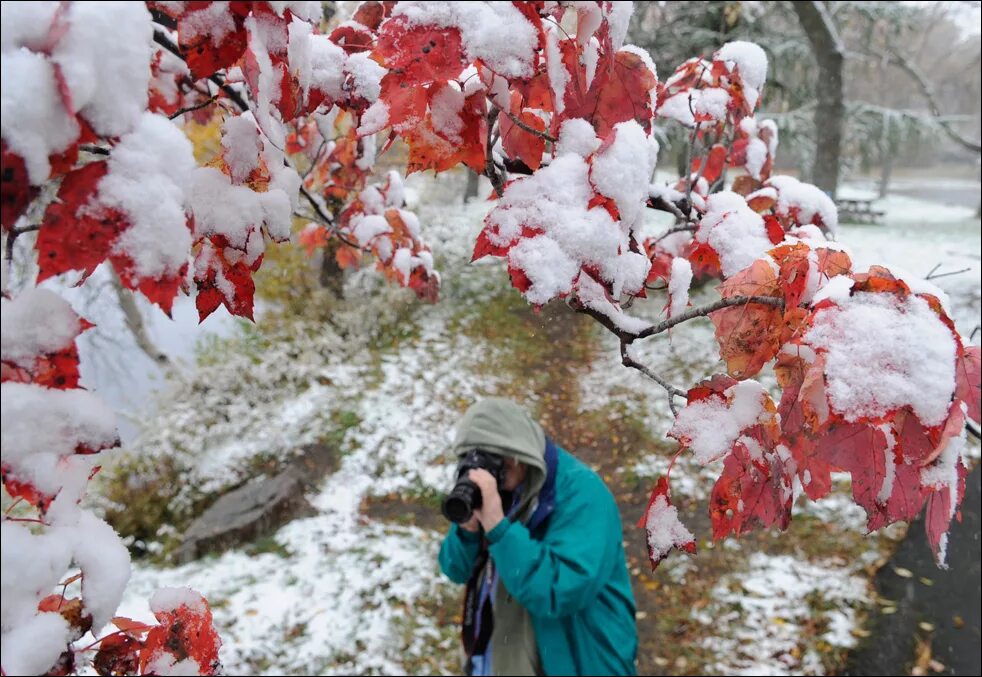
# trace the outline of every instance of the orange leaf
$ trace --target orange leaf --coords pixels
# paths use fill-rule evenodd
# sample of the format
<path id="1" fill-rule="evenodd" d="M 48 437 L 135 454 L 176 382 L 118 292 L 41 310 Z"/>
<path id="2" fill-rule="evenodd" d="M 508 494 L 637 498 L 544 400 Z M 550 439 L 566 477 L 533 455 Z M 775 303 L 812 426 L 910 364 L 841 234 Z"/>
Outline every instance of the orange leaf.
<path id="1" fill-rule="evenodd" d="M 716 337 L 720 347 L 720 355 L 726 361 L 728 372 L 734 377 L 742 379 L 751 377 L 776 355 L 780 348 L 784 324 L 784 313 L 780 307 L 755 302 L 726 308 L 711 313 L 710 317 L 716 328 Z M 774 272 L 769 263 L 758 259 L 752 265 L 723 282 L 718 289 L 724 298 L 739 296 L 765 296 L 781 298 L 781 290 Z"/>

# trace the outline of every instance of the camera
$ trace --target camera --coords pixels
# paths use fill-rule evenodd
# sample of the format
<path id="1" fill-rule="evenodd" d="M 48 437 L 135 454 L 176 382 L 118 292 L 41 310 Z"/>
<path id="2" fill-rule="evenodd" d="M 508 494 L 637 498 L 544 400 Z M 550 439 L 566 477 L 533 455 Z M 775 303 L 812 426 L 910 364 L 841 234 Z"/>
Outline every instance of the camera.
<path id="1" fill-rule="evenodd" d="M 467 477 L 469 470 L 481 468 L 493 475 L 500 488 L 504 477 L 504 460 L 501 456 L 479 449 L 466 452 L 460 459 L 456 471 L 457 480 L 451 492 L 447 495 L 442 504 L 442 512 L 445 517 L 452 522 L 461 523 L 467 522 L 472 516 L 474 510 L 482 505 L 482 496 L 479 487 Z"/>

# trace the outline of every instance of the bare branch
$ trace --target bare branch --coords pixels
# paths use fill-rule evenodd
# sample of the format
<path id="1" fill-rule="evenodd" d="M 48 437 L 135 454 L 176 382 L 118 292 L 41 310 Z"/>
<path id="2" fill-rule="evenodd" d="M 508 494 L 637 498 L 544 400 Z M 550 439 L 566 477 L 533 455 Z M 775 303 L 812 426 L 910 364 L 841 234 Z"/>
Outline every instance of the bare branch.
<path id="1" fill-rule="evenodd" d="M 706 316 L 715 311 L 728 307 L 748 304 L 752 303 L 784 308 L 784 300 L 778 297 L 760 296 L 739 296 L 720 299 L 713 303 L 689 309 L 685 312 L 665 320 L 637 334 L 635 338 L 644 338 L 661 333 L 677 325 L 697 317 Z"/>
<path id="2" fill-rule="evenodd" d="M 110 149 L 95 145 L 91 144 L 84 144 L 79 147 L 79 150 L 93 154 L 106 156 L 110 155 L 111 151 Z"/>
<path id="3" fill-rule="evenodd" d="M 939 264 L 923 279 L 927 280 L 931 280 L 955 275 L 960 274 L 971 271 L 971 268 L 966 268 L 958 270 L 935 274 L 935 270 L 941 265 Z"/>
<path id="4" fill-rule="evenodd" d="M 124 316 L 125 324 L 134 338 L 137 346 L 144 354 L 161 367 L 171 366 L 172 362 L 167 354 L 155 345 L 146 330 L 144 319 L 136 303 L 133 293 L 124 287 L 114 268 L 110 267 L 110 283 L 115 293 Z"/>
<path id="5" fill-rule="evenodd" d="M 661 196 L 649 198 L 646 204 L 647 207 L 655 210 L 668 212 L 674 215 L 678 221 L 687 223 L 691 223 L 690 219 L 685 214 L 691 212 L 691 204 L 688 200 L 684 198 L 677 203 L 672 202 Z"/>
<path id="6" fill-rule="evenodd" d="M 624 366 L 635 369 L 657 383 L 667 391 L 669 406 L 673 414 L 677 417 L 678 411 L 674 402 L 675 397 L 687 398 L 687 392 L 671 384 L 665 379 L 630 356 L 629 344 L 622 341 L 620 347 L 621 359 Z"/>
<path id="7" fill-rule="evenodd" d="M 682 232 L 694 232 L 699 227 L 689 223 L 686 224 L 673 226 L 657 237 L 654 241 L 656 243 L 669 236 L 675 233 Z"/>
<path id="8" fill-rule="evenodd" d="M 35 224 L 26 226 L 12 228 L 8 231 L 5 252 L 5 258 L 8 264 L 12 263 L 13 257 L 13 248 L 15 240 L 22 234 L 39 230 L 41 226 L 40 224 Z"/>
<path id="9" fill-rule="evenodd" d="M 982 153 L 982 145 L 974 142 L 958 133 L 945 118 L 937 103 L 937 97 L 929 81 L 918 68 L 895 49 L 891 48 L 889 54 L 880 54 L 874 53 L 870 55 L 899 68 L 907 74 L 917 85 L 930 110 L 932 115 L 951 140 L 974 153 Z"/>
<path id="10" fill-rule="evenodd" d="M 493 158 L 493 147 L 491 137 L 493 128 L 498 115 L 499 110 L 496 105 L 489 113 L 488 122 L 488 132 L 489 136 L 486 154 L 486 162 L 484 171 L 484 175 L 490 180 L 495 191 L 499 198 L 503 195 L 504 189 L 504 179 L 498 171 Z"/>
<path id="11" fill-rule="evenodd" d="M 968 432 L 974 437 L 978 440 L 982 440 L 982 435 L 979 430 L 966 421 L 965 427 Z"/>
<path id="12" fill-rule="evenodd" d="M 168 118 L 172 120 L 185 114 L 205 107 L 215 102 L 217 98 L 216 94 L 203 102 L 193 106 L 183 108 L 170 115 Z"/>

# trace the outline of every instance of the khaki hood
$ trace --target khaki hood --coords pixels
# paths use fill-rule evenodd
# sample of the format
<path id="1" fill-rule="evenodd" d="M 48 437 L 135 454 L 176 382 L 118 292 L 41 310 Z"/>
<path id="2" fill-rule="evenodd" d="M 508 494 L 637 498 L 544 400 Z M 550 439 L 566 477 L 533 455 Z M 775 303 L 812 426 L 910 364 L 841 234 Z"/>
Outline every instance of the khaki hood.
<path id="1" fill-rule="evenodd" d="M 503 398 L 493 397 L 477 402 L 466 411 L 457 428 L 453 451 L 458 456 L 478 448 L 516 459 L 529 467 L 524 484 L 520 506 L 514 514 L 520 522 L 526 522 L 532 513 L 540 491 L 546 479 L 545 446 L 545 434 L 542 428 L 525 410 L 515 403 Z"/>

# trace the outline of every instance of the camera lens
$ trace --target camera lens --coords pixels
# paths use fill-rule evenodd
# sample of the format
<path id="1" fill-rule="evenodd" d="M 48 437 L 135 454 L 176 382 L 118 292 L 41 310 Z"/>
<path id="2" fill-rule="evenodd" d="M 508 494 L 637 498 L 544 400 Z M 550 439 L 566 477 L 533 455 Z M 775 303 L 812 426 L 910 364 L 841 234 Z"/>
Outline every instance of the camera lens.
<path id="1" fill-rule="evenodd" d="M 479 488 L 471 480 L 461 479 L 455 485 L 451 492 L 445 499 L 442 505 L 443 515 L 452 522 L 463 523 L 470 519 L 474 509 L 481 506 L 481 494 Z"/>

